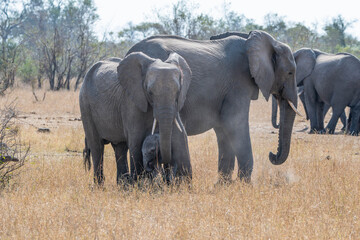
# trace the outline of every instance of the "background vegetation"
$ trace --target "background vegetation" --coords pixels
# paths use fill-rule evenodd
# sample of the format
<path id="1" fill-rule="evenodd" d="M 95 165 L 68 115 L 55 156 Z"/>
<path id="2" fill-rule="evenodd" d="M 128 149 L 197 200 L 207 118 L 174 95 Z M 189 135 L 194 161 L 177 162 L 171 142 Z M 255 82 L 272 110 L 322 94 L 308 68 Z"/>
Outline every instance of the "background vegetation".
<path id="1" fill-rule="evenodd" d="M 274 14 L 267 14 L 264 18 L 264 25 L 258 25 L 251 19 L 238 12 L 232 10 L 228 4 L 224 3 L 222 17 L 215 18 L 205 13 L 198 13 L 198 8 L 186 0 L 180 0 L 169 8 L 153 12 L 152 21 L 148 21 L 135 25 L 130 22 L 127 27 L 116 33 L 112 32 L 106 33 L 100 39 L 94 31 L 94 25 L 98 19 L 96 8 L 92 0 L 0 0 L 0 95 L 8 88 L 14 86 L 17 80 L 30 85 L 34 88 L 41 88 L 45 80 L 51 90 L 68 89 L 72 87 L 76 90 L 88 68 L 96 61 L 112 56 L 122 57 L 133 44 L 142 39 L 155 34 L 172 34 L 194 39 L 207 39 L 211 36 L 226 31 L 239 31 L 248 32 L 255 29 L 265 30 L 281 41 L 290 45 L 293 50 L 303 47 L 317 48 L 324 51 L 333 53 L 346 51 L 360 57 L 360 41 L 345 32 L 353 22 L 340 15 L 325 24 L 321 35 L 316 24 L 311 27 L 305 26 L 302 22 L 285 22 L 285 17 Z"/>

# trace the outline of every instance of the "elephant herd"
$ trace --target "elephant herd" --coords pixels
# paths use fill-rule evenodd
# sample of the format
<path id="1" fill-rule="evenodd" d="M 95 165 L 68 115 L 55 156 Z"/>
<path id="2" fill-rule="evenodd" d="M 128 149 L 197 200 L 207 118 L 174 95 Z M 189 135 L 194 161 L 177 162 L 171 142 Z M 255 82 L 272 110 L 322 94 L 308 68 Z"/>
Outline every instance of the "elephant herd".
<path id="1" fill-rule="evenodd" d="M 285 162 L 290 152 L 292 130 L 296 113 L 298 88 L 302 88 L 307 115 L 311 122 L 311 130 L 315 132 L 323 131 L 323 111 L 325 104 L 333 108 L 333 115 L 327 127 L 328 132 L 332 133 L 338 119 L 346 106 L 351 107 L 351 123 L 350 132 L 354 134 L 358 131 L 360 112 L 360 61 L 350 54 L 332 55 L 309 49 L 302 49 L 294 53 L 287 45 L 275 39 L 265 31 L 253 31 L 248 34 L 231 32 L 214 36 L 209 40 L 192 40 L 174 36 L 153 36 L 139 42 L 132 47 L 123 59 L 113 58 L 97 62 L 87 71 L 79 96 L 81 114 L 85 135 L 84 164 L 90 168 L 90 155 L 92 159 L 94 172 L 94 181 L 98 184 L 104 183 L 103 164 L 104 145 L 110 143 L 114 149 L 117 168 L 117 182 L 132 183 L 148 173 L 163 172 L 169 182 L 174 178 L 192 180 L 192 170 L 187 137 L 200 134 L 211 129 L 215 130 L 218 146 L 218 164 L 219 182 L 230 182 L 236 159 L 238 163 L 238 178 L 250 183 L 253 166 L 253 158 L 249 130 L 249 110 L 251 100 L 258 99 L 259 89 L 267 101 L 271 94 L 280 108 L 279 134 L 277 152 L 268 154 L 272 164 L 278 165 Z M 127 158 L 128 151 L 130 155 L 130 167 Z"/>

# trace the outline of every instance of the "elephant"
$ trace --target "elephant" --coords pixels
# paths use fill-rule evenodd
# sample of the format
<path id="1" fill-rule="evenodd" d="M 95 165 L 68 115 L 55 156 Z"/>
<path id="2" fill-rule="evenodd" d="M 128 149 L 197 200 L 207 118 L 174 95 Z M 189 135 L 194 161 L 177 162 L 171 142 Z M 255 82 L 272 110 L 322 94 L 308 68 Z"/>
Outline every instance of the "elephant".
<path id="1" fill-rule="evenodd" d="M 306 110 L 309 117 L 311 126 L 310 133 L 316 132 L 321 133 L 327 132 L 333 135 L 339 117 L 344 113 L 345 106 L 349 106 L 356 113 L 360 110 L 360 60 L 351 54 L 345 53 L 331 54 L 308 48 L 303 48 L 298 50 L 293 54 L 296 62 L 297 68 L 296 78 L 297 86 L 304 88 L 304 94 Z M 323 113 L 325 104 L 331 106 L 333 110 L 332 116 L 325 130 L 323 122 L 324 115 Z M 350 129 L 350 133 L 355 135 L 359 119 L 359 115 L 353 114 Z"/>
<path id="2" fill-rule="evenodd" d="M 158 133 L 147 136 L 144 140 L 142 147 L 143 164 L 145 171 L 151 173 L 156 169 L 158 169 L 157 170 L 161 168 L 161 166 L 159 166 L 162 161 L 161 153 L 159 148 L 160 146 L 160 137 Z"/>
<path id="3" fill-rule="evenodd" d="M 170 183 L 175 175 L 177 171 L 177 166 L 176 162 L 175 162 L 171 172 L 165 172 L 168 168 L 166 165 L 162 166 L 162 158 L 160 150 L 160 135 L 157 133 L 146 136 L 148 137 L 144 139 L 142 147 L 143 165 L 146 172 L 150 177 L 152 179 L 160 175 L 165 182 Z"/>
<path id="4" fill-rule="evenodd" d="M 187 145 L 187 137 L 185 129 L 180 118 L 179 111 L 183 106 L 191 79 L 191 70 L 183 57 L 176 53 L 169 53 L 164 60 L 152 58 L 141 52 L 135 52 L 126 56 L 123 60 L 117 59 L 112 59 L 98 62 L 89 69 L 84 79 L 79 96 L 81 115 L 86 140 L 84 152 L 92 156 L 94 168 L 94 183 L 102 184 L 104 180 L 103 169 L 103 160 L 104 144 L 111 143 L 114 148 L 117 166 L 117 182 L 137 180 L 144 170 L 142 162 L 134 162 L 134 159 L 142 158 L 141 151 L 143 139 L 158 128 L 160 139 L 160 149 L 163 163 L 173 165 L 177 161 L 178 176 L 192 177 L 192 172 L 189 153 Z M 130 177 L 127 162 L 127 153 L 128 149 L 130 153 Z M 90 158 L 88 157 L 83 159 L 90 168 Z"/>
<path id="5" fill-rule="evenodd" d="M 152 57 L 164 60 L 170 52 L 176 52 L 184 58 L 192 70 L 192 79 L 184 105 L 180 113 L 188 136 L 200 134 L 213 128 L 217 138 L 219 155 L 218 162 L 219 181 L 231 181 L 236 156 L 238 164 L 237 178 L 250 183 L 253 166 L 253 160 L 249 129 L 249 119 L 250 101 L 258 98 L 259 88 L 267 101 L 271 93 L 275 95 L 280 102 L 280 112 L 281 118 L 279 135 L 278 150 L 276 154 L 269 152 L 269 160 L 276 165 L 286 162 L 290 149 L 291 137 L 297 103 L 296 85 L 295 81 L 296 65 L 290 47 L 276 40 L 270 35 L 263 31 L 251 31 L 247 39 L 234 35 L 214 40 L 191 40 L 176 36 L 152 36 L 137 43 L 129 50 L 127 54 L 140 51 Z"/>

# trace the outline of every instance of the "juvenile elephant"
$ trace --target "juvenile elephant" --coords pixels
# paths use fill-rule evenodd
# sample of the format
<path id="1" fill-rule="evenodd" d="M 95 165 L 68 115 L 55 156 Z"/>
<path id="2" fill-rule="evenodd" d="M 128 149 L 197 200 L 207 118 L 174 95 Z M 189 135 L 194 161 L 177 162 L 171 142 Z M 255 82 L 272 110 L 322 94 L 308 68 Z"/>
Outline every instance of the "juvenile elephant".
<path id="1" fill-rule="evenodd" d="M 296 80 L 299 87 L 303 86 L 306 109 L 308 115 L 310 119 L 311 128 L 310 133 L 318 132 L 323 133 L 323 132 L 334 133 L 337 121 L 344 112 L 345 107 L 348 106 L 355 112 L 359 112 L 360 106 L 360 62 L 358 58 L 348 53 L 330 54 L 308 48 L 304 48 L 295 52 L 294 56 L 297 66 Z M 333 108 L 332 116 L 325 130 L 324 128 L 323 121 L 324 116 L 323 112 L 325 103 Z M 352 123 L 350 127 L 350 133 L 356 133 L 357 125 L 359 121 L 359 115 L 355 114 L 352 118 Z"/>
<path id="2" fill-rule="evenodd" d="M 259 88 L 267 100 L 272 93 L 280 100 L 280 115 L 281 115 L 278 150 L 277 154 L 269 153 L 269 159 L 274 164 L 282 164 L 287 159 L 290 149 L 291 136 L 295 115 L 294 110 L 297 104 L 297 98 L 295 80 L 295 62 L 290 48 L 263 31 L 252 31 L 247 39 L 237 36 L 229 36 L 221 39 L 204 41 L 190 40 L 175 36 L 154 36 L 146 39 L 134 45 L 127 54 L 140 51 L 152 57 L 165 60 L 170 52 L 176 52 L 183 56 L 193 72 L 192 80 L 183 109 L 179 112 L 189 135 L 194 135 L 202 133 L 210 129 L 214 129 L 217 137 L 219 152 L 218 169 L 221 179 L 230 182 L 236 156 L 239 168 L 238 177 L 248 182 L 250 181 L 253 167 L 253 160 L 249 130 L 249 113 L 250 101 L 258 98 Z M 139 157 L 136 162 L 142 161 Z"/>
<path id="3" fill-rule="evenodd" d="M 86 139 L 86 146 L 90 150 L 93 159 L 95 182 L 100 184 L 104 181 L 103 170 L 103 160 L 104 144 L 111 143 L 115 152 L 117 167 L 117 181 L 126 180 L 128 174 L 127 157 L 127 150 L 130 150 L 130 167 L 132 179 L 136 179 L 144 171 L 142 162 L 133 159 L 142 159 L 141 149 L 143 140 L 154 131 L 158 121 L 160 141 L 160 148 L 163 163 L 172 164 L 177 161 L 178 170 L 177 174 L 191 177 L 192 173 L 187 143 L 187 136 L 179 115 L 180 110 L 184 104 L 191 79 L 191 71 L 185 60 L 179 55 L 175 53 L 169 53 L 163 61 L 150 57 L 143 53 L 135 52 L 122 59 L 112 59 L 105 61 L 101 61 L 92 66 L 86 75 L 79 96 L 81 113 Z M 173 128 L 174 124 L 180 128 Z M 89 159 L 85 159 L 89 164 Z"/>

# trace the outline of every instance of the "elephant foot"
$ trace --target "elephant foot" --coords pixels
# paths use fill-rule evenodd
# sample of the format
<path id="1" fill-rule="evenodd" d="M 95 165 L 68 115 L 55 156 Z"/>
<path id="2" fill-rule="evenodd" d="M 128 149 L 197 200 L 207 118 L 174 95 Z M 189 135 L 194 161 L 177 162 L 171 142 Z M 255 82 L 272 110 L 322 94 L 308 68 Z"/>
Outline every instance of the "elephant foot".
<path id="1" fill-rule="evenodd" d="M 224 176 L 220 176 L 218 180 L 215 184 L 215 187 L 220 186 L 227 186 L 233 183 L 233 181 L 231 177 L 232 176 L 226 176 L 222 175 Z"/>
<path id="2" fill-rule="evenodd" d="M 359 132 L 357 131 L 351 131 L 350 130 L 349 135 L 354 136 L 358 136 L 359 134 Z"/>
<path id="3" fill-rule="evenodd" d="M 313 129 L 312 128 L 309 132 L 309 134 L 316 134 L 316 131 Z"/>
<path id="4" fill-rule="evenodd" d="M 334 134 L 335 133 L 335 129 L 331 129 L 327 128 L 325 132 L 327 134 Z M 324 133 L 323 132 L 323 134 L 324 134 Z"/>
<path id="5" fill-rule="evenodd" d="M 181 186 L 179 185 L 187 187 L 188 190 L 192 189 L 192 178 L 188 176 L 179 176 L 175 177 L 173 183 L 177 186 Z"/>
<path id="6" fill-rule="evenodd" d="M 130 175 L 130 174 L 127 173 L 117 177 L 117 184 L 118 186 L 122 186 L 127 187 L 134 184 L 134 180 L 133 179 Z"/>
<path id="7" fill-rule="evenodd" d="M 319 129 L 321 130 L 315 129 L 311 129 L 309 132 L 309 134 L 325 134 L 326 133 L 325 129 Z"/>

